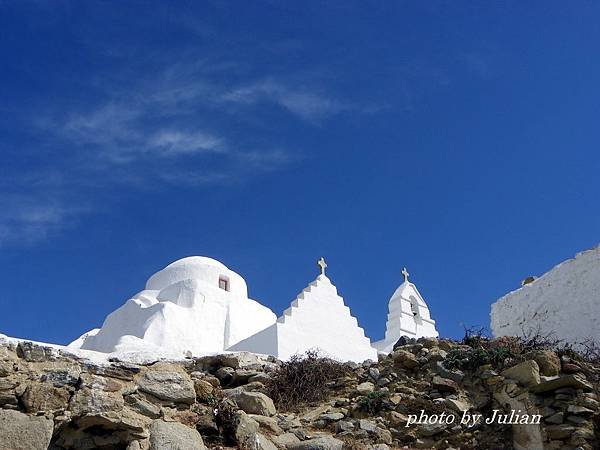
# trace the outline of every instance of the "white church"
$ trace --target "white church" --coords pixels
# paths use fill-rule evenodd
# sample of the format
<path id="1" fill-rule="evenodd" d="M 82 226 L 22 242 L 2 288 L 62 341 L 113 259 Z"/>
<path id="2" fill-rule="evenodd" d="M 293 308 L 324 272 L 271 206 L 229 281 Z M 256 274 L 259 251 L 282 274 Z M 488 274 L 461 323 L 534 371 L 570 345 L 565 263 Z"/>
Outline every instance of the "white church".
<path id="1" fill-rule="evenodd" d="M 279 318 L 267 307 L 248 297 L 247 284 L 243 278 L 220 262 L 209 257 L 193 256 L 175 261 L 149 278 L 144 289 L 135 295 L 122 306 L 107 316 L 101 328 L 89 331 L 72 343 L 68 347 L 107 353 L 147 352 L 168 357 L 200 356 L 228 351 L 245 351 L 274 356 L 285 361 L 294 355 L 317 349 L 323 354 L 341 361 L 355 361 L 376 360 L 378 353 L 388 354 L 401 336 L 414 337 L 439 336 L 426 303 L 414 284 L 408 280 L 408 272 L 403 269 L 404 281 L 396 290 L 389 301 L 385 338 L 375 343 L 371 342 L 325 272 L 327 265 L 322 257 L 318 262 L 320 273 L 292 302 Z"/>

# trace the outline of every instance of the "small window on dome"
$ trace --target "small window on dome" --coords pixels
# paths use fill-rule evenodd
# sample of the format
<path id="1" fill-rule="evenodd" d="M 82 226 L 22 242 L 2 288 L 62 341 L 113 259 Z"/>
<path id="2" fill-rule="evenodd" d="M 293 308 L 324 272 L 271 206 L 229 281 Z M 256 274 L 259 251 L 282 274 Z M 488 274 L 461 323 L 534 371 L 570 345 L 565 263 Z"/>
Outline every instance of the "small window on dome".
<path id="1" fill-rule="evenodd" d="M 223 277 L 220 277 L 219 280 L 219 288 L 220 288 L 226 291 L 229 291 L 229 280 Z"/>

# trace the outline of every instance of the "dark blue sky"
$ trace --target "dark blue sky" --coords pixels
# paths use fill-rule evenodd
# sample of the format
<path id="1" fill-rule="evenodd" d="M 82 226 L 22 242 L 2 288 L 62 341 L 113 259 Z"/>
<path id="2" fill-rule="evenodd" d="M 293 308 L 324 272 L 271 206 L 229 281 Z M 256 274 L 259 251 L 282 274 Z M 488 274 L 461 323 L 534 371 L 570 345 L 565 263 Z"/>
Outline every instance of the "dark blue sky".
<path id="1" fill-rule="evenodd" d="M 251 295 L 280 314 L 301 289 L 317 275 L 316 258 L 326 257 L 330 276 L 371 339 L 383 336 L 389 297 L 402 279 L 400 271 L 405 264 L 428 303 L 442 335 L 460 337 L 463 323 L 489 325 L 489 304 L 528 277 L 600 242 L 600 26 L 600 2 L 348 2 L 150 2 L 0 1 L 0 333 L 63 344 L 103 322 L 104 316 L 137 292 L 152 273 L 184 255 L 206 255 L 219 259 L 246 278 Z"/>

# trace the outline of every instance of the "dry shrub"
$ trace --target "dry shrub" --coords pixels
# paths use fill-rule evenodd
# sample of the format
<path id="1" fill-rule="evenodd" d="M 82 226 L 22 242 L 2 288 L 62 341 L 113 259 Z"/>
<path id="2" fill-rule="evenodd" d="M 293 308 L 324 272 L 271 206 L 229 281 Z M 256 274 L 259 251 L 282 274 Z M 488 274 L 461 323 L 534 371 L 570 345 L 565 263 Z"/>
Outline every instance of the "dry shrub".
<path id="1" fill-rule="evenodd" d="M 326 400 L 329 396 L 336 380 L 349 375 L 350 369 L 345 365 L 337 361 L 320 356 L 317 351 L 308 351 L 302 355 L 295 355 L 288 361 L 283 363 L 272 373 L 267 385 L 267 394 L 271 397 L 278 408 L 285 411 L 293 410 L 305 404 Z"/>
<path id="2" fill-rule="evenodd" d="M 556 338 L 554 333 L 544 333 L 540 328 L 527 331 L 523 330 L 521 336 L 507 336 L 495 338 L 490 338 L 487 330 L 483 327 L 465 327 L 465 335 L 459 343 L 469 346 L 471 349 L 459 348 L 450 350 L 444 365 L 449 368 L 459 368 L 463 370 L 475 370 L 482 365 L 490 364 L 496 369 L 502 369 L 506 368 L 530 358 L 530 352 L 545 350 L 555 351 L 558 356 L 566 356 L 577 362 L 586 363 L 600 370 L 600 344 L 595 339 L 588 339 L 571 344 Z"/>
<path id="3" fill-rule="evenodd" d="M 231 400 L 221 399 L 216 400 L 215 408 L 216 412 L 215 418 L 215 422 L 217 426 L 225 444 L 231 445 L 236 443 L 235 433 L 238 424 L 238 420 L 236 416 L 237 407 Z"/>
<path id="4" fill-rule="evenodd" d="M 402 403 L 398 407 L 398 411 L 406 415 L 411 415 L 420 414 L 423 410 L 427 415 L 436 414 L 438 415 L 444 412 L 448 413 L 447 408 L 442 404 L 420 397 L 416 397 L 413 399 L 409 398 L 403 399 Z"/>
<path id="5" fill-rule="evenodd" d="M 577 348 L 576 355 L 584 361 L 598 367 L 600 366 L 600 343 L 592 338 L 588 338 L 579 343 Z"/>
<path id="6" fill-rule="evenodd" d="M 363 443 L 362 443 L 352 436 L 343 436 L 339 438 L 343 441 L 343 450 L 365 450 L 368 446 Z"/>

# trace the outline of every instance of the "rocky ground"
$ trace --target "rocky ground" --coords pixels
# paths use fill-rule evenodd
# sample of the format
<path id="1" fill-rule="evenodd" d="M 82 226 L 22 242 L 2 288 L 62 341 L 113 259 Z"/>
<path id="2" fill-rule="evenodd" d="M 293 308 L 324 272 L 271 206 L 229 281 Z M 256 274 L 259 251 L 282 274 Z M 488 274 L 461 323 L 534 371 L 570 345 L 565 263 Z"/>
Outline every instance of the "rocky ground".
<path id="1" fill-rule="evenodd" d="M 325 371 L 310 379 L 311 386 L 304 386 L 300 376 L 296 386 L 281 385 L 282 366 L 292 376 L 297 367 L 248 353 L 221 355 L 174 362 L 158 361 L 139 365 L 119 360 L 102 365 L 29 342 L 0 345 L 0 449 L 181 449 L 232 448 L 274 450 L 431 448 L 440 449 L 600 449 L 598 386 L 599 368 L 564 352 L 545 349 L 516 349 L 513 340 L 488 340 L 463 343 L 429 338 L 398 343 L 394 353 L 373 363 L 337 365 L 338 372 Z M 464 414 L 481 414 L 484 419 L 494 416 L 494 410 L 541 416 L 540 424 L 460 423 Z M 423 411 L 428 415 L 437 415 L 437 422 L 406 425 Z M 321 399 L 304 401 L 313 388 L 322 394 Z M 334 373 L 331 379 L 319 380 L 320 376 Z M 313 359 L 312 372 L 321 362 Z M 295 396 L 293 401 L 287 401 L 291 391 Z"/>

